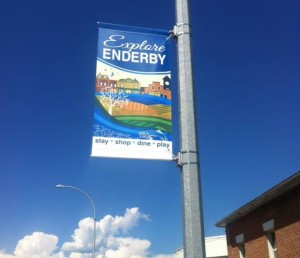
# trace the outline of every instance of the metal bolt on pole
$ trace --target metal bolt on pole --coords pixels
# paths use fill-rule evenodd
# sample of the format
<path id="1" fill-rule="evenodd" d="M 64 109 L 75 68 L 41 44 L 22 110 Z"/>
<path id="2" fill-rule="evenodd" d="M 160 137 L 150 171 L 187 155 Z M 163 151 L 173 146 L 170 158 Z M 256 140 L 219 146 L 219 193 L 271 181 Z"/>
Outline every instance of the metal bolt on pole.
<path id="1" fill-rule="evenodd" d="M 176 0 L 176 25 L 172 34 L 177 38 L 177 55 L 178 73 L 179 95 L 180 136 L 180 146 L 181 150 L 178 156 L 178 164 L 181 168 L 182 193 L 183 209 L 183 224 L 184 246 L 184 258 L 205 258 L 205 244 L 203 222 L 200 174 L 197 138 L 196 125 L 194 85 L 192 65 L 191 38 L 189 8 L 189 0 Z"/>

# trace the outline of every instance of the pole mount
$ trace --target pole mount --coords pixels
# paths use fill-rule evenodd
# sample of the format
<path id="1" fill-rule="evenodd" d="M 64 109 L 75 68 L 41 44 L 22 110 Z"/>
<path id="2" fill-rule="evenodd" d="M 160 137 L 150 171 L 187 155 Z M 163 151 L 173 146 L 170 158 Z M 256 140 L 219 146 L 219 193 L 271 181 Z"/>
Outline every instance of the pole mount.
<path id="1" fill-rule="evenodd" d="M 185 165 L 194 164 L 198 164 L 197 157 L 197 151 L 195 150 L 180 150 L 177 155 L 177 157 L 173 160 L 176 160 L 178 168 L 179 167 L 183 167 Z"/>
<path id="2" fill-rule="evenodd" d="M 176 39 L 181 35 L 184 34 L 191 34 L 190 29 L 190 25 L 187 23 L 176 23 L 176 24 L 173 28 L 173 30 L 169 31 L 170 33 L 170 37 L 169 35 L 168 40 L 171 36 L 172 37 Z"/>

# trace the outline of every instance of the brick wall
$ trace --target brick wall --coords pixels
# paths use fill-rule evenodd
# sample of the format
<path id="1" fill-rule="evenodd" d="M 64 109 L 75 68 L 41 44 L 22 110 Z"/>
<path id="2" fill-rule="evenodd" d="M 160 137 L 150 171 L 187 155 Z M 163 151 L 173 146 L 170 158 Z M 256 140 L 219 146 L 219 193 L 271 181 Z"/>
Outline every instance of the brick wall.
<path id="1" fill-rule="evenodd" d="M 263 229 L 262 224 L 273 219 L 278 253 L 279 258 L 300 258 L 300 186 L 297 186 L 282 195 L 258 208 L 250 213 L 227 225 L 226 230 L 228 246 L 228 258 L 239 258 L 238 247 L 234 237 L 240 234 L 244 234 L 245 252 L 246 258 L 269 258 L 267 239 Z"/>

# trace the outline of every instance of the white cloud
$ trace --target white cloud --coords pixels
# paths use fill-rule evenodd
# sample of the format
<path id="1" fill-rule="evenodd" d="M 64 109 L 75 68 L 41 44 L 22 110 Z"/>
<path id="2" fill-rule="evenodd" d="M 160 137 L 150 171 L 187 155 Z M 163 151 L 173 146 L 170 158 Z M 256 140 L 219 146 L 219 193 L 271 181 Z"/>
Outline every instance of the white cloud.
<path id="1" fill-rule="evenodd" d="M 70 258 L 92 258 L 92 254 L 88 254 L 76 253 L 72 252 L 69 257 Z M 101 258 L 103 257 L 98 257 Z"/>
<path id="2" fill-rule="evenodd" d="M 151 243 L 147 240 L 143 240 L 135 238 L 127 237 L 129 238 L 113 238 L 109 239 L 108 243 L 108 247 L 109 249 L 105 254 L 106 258 L 146 258 L 148 254 L 148 248 L 150 247 Z"/>
<path id="3" fill-rule="evenodd" d="M 41 232 L 35 232 L 31 235 L 26 236 L 19 241 L 16 247 L 13 255 L 6 254 L 3 252 L 0 253 L 0 258 L 42 258 L 64 258 L 62 251 L 56 254 L 52 253 L 57 249 L 58 237 L 53 235 L 46 234 Z"/>
<path id="4" fill-rule="evenodd" d="M 1 250 L 0 253 L 0 258 L 14 258 L 14 256 L 7 254 L 5 254 L 5 250 Z"/>
<path id="5" fill-rule="evenodd" d="M 139 211 L 139 209 L 135 207 L 130 209 L 127 208 L 125 213 L 124 216 L 117 216 L 113 217 L 110 215 L 105 216 L 104 218 L 97 223 L 97 229 L 101 230 L 100 231 L 100 234 L 105 236 L 108 235 L 113 235 L 118 233 L 119 231 L 126 232 L 138 224 L 139 220 L 144 219 L 149 220 L 148 216 L 147 216 Z"/>
<path id="6" fill-rule="evenodd" d="M 144 248 L 149 248 L 150 242 L 146 240 L 137 240 L 128 238 L 117 238 L 117 235 L 127 232 L 132 228 L 138 224 L 141 219 L 149 220 L 148 216 L 140 212 L 138 208 L 134 208 L 126 209 L 125 215 L 121 216 L 115 216 L 107 215 L 102 219 L 96 223 L 96 250 L 101 253 L 111 249 L 111 252 L 125 252 L 124 243 L 129 246 L 126 250 L 128 250 L 131 248 L 135 248 L 135 242 L 138 241 L 143 244 L 140 246 Z M 73 241 L 64 243 L 61 250 L 72 252 L 72 258 L 85 258 L 81 253 L 91 252 L 93 248 L 93 232 L 94 222 L 92 218 L 85 218 L 79 222 L 79 228 L 75 230 L 72 236 Z M 147 252 L 146 251 L 136 250 L 143 255 Z M 143 256 L 136 256 L 139 257 L 145 257 Z"/>
<path id="7" fill-rule="evenodd" d="M 94 222 L 92 218 L 85 218 L 79 222 L 79 228 L 75 230 L 73 236 L 72 234 L 73 242 L 67 242 L 63 244 L 62 249 L 64 251 L 78 252 L 78 251 L 82 252 L 86 252 L 92 250 L 93 246 L 93 224 Z"/>
<path id="8" fill-rule="evenodd" d="M 96 250 L 97 258 L 145 258 L 149 257 L 149 250 L 151 243 L 146 239 L 133 238 L 124 234 L 137 225 L 142 220 L 149 220 L 149 217 L 139 211 L 139 208 L 127 208 L 123 216 L 117 216 L 107 215 L 101 220 L 96 222 Z M 0 250 L 0 258 L 80 258 L 92 258 L 94 225 L 94 220 L 91 218 L 86 218 L 79 221 L 78 228 L 74 230 L 72 237 L 72 241 L 64 243 L 60 250 L 58 247 L 58 237 L 40 232 L 35 232 L 31 235 L 26 236 L 18 242 L 13 255 Z M 174 255 L 158 255 L 151 258 L 175 258 Z"/>
<path id="9" fill-rule="evenodd" d="M 175 258 L 175 254 L 166 255 L 162 254 L 158 255 L 157 255 L 152 258 Z"/>

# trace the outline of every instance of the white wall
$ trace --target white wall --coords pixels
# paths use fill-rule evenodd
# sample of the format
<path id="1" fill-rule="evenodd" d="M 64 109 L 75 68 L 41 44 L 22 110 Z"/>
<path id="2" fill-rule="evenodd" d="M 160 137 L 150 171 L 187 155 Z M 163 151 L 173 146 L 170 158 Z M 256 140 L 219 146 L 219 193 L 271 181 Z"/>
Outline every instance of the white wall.
<path id="1" fill-rule="evenodd" d="M 219 236 L 207 237 L 205 238 L 206 258 L 221 258 L 228 257 L 227 246 L 226 237 L 225 235 L 223 236 Z M 175 252 L 175 258 L 183 258 L 183 250 L 182 248 Z"/>

